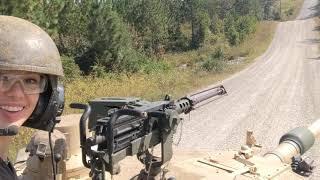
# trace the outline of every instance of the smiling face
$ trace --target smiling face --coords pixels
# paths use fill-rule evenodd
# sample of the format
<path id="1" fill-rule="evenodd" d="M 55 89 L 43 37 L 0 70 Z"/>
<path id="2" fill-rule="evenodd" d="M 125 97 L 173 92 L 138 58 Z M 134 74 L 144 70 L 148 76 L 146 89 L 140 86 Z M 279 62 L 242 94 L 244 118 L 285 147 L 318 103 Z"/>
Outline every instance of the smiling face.
<path id="1" fill-rule="evenodd" d="M 16 125 L 20 127 L 30 116 L 34 110 L 37 104 L 39 97 L 39 93 L 31 94 L 25 93 L 27 89 L 26 86 L 39 81 L 41 77 L 40 74 L 22 71 L 0 71 L 0 74 L 5 73 L 9 76 L 2 77 L 0 76 L 0 128 L 5 128 L 11 125 Z M 13 75 L 13 77 L 20 77 L 15 79 L 9 79 L 10 75 Z M 9 82 L 8 79 L 15 83 L 4 85 L 7 82 Z M 4 88 L 9 87 L 11 88 Z"/>

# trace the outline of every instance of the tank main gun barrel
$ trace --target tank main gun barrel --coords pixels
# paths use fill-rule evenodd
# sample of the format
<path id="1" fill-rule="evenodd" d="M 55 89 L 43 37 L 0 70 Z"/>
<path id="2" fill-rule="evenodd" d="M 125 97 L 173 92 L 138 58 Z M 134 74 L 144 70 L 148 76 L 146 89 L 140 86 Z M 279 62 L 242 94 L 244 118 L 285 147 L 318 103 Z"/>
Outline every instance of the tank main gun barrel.
<path id="1" fill-rule="evenodd" d="M 313 145 L 316 139 L 320 137 L 320 119 L 317 119 L 313 124 L 308 127 L 299 127 L 292 130 L 281 137 L 279 144 L 279 146 L 274 150 L 265 154 L 264 157 L 269 160 L 280 161 L 286 163 L 291 163 L 291 158 L 296 155 L 301 154 L 301 155 L 308 151 Z"/>

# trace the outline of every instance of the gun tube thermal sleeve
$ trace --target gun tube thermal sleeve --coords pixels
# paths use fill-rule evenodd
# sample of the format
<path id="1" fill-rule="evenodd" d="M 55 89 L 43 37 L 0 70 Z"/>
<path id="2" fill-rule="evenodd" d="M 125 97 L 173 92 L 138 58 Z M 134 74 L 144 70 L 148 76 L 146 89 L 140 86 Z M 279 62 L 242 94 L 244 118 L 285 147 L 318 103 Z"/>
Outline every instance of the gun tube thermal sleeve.
<path id="1" fill-rule="evenodd" d="M 308 127 L 302 127 L 296 128 L 287 133 L 281 137 L 279 146 L 274 150 L 265 154 L 264 157 L 265 158 L 271 161 L 280 161 L 286 163 L 291 163 L 291 159 L 294 155 L 301 154 L 302 154 L 306 152 L 312 147 L 314 143 L 316 138 L 320 136 L 320 118 L 313 123 L 313 124 Z"/>
<path id="2" fill-rule="evenodd" d="M 315 138 L 311 131 L 306 127 L 299 127 L 292 130 L 281 137 L 280 141 L 279 145 L 280 144 L 286 141 L 291 141 L 295 143 L 299 147 L 300 153 L 301 154 L 303 154 L 310 149 L 313 145 L 315 141 Z"/>

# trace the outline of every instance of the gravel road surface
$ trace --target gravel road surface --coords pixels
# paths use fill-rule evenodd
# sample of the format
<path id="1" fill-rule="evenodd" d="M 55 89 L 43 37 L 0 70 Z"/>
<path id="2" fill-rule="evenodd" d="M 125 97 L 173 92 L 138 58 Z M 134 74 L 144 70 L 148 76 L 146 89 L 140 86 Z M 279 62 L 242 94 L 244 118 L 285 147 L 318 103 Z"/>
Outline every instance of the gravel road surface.
<path id="1" fill-rule="evenodd" d="M 190 116 L 186 114 L 185 120 L 181 123 L 175 136 L 174 141 L 180 143 L 173 148 L 175 149 L 173 162 L 177 158 L 187 155 L 186 158 L 197 157 L 205 155 L 209 152 L 217 150 L 225 150 L 229 149 L 238 150 L 245 142 L 246 130 L 253 130 L 258 143 L 263 145 L 262 153 L 269 151 L 276 147 L 281 136 L 295 127 L 308 125 L 320 117 L 320 52 L 318 48 L 320 42 L 320 38 L 318 34 L 320 29 L 316 24 L 313 18 L 319 16 L 320 6 L 316 0 L 305 0 L 300 14 L 295 21 L 280 22 L 278 26 L 272 43 L 266 52 L 251 65 L 246 69 L 223 81 L 217 84 L 223 84 L 228 92 L 228 95 L 207 104 L 191 112 Z M 137 162 L 136 157 L 132 157 L 120 162 L 121 166 L 125 167 L 120 174 L 114 179 L 127 179 L 138 172 L 143 166 Z M 320 179 L 320 142 L 317 142 L 307 155 L 315 159 L 319 166 L 311 179 Z"/>
<path id="2" fill-rule="evenodd" d="M 280 22 L 278 26 L 274 38 L 268 50 L 251 65 L 246 69 L 228 79 L 218 83 L 224 85 L 229 95 L 203 106 L 192 112 L 190 116 L 186 116 L 183 125 L 180 144 L 175 149 L 208 149 L 212 150 L 233 149 L 238 149 L 245 141 L 246 130 L 250 129 L 254 131 L 257 141 L 264 146 L 263 152 L 268 151 L 277 146 L 279 140 L 282 135 L 292 129 L 298 126 L 309 125 L 316 119 L 320 118 L 320 52 L 318 48 L 320 41 L 319 30 L 313 18 L 319 14 L 320 8 L 317 0 L 305 0 L 300 14 L 295 21 Z M 316 159 L 320 166 L 319 160 L 320 152 L 320 143 L 316 143 L 308 155 Z M 178 141 L 181 131 L 179 130 L 176 135 L 175 141 Z"/>

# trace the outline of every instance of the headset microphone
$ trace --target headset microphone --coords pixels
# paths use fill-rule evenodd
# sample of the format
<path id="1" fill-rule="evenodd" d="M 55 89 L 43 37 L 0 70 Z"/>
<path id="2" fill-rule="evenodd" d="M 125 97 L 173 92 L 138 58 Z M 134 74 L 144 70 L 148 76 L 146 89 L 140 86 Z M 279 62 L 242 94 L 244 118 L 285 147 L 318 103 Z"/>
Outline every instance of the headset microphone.
<path id="1" fill-rule="evenodd" d="M 12 125 L 6 128 L 0 128 L 0 136 L 13 136 L 17 134 L 18 134 L 18 128 L 19 130 L 18 126 L 14 125 Z"/>

